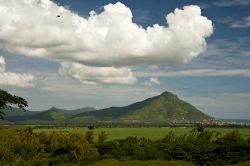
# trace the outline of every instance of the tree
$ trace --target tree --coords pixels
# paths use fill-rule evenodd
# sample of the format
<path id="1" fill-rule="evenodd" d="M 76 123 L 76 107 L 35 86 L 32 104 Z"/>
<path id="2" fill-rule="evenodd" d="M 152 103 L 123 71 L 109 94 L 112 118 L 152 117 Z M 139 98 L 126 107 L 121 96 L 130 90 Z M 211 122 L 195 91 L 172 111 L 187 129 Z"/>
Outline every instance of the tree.
<path id="1" fill-rule="evenodd" d="M 85 137 L 86 141 L 90 143 L 90 144 L 94 142 L 94 138 L 93 131 L 89 130 L 91 131 L 87 131 L 85 135 Z"/>
<path id="2" fill-rule="evenodd" d="M 0 88 L 0 119 L 4 119 L 4 114 L 1 110 L 2 109 L 6 108 L 7 106 L 14 105 L 18 106 L 18 107 L 24 111 L 26 111 L 25 109 L 28 105 L 27 101 L 21 97 L 14 95 L 11 94 L 1 89 Z"/>
<path id="3" fill-rule="evenodd" d="M 107 133 L 106 132 L 102 130 L 99 134 L 98 137 L 98 142 L 100 143 L 104 143 L 106 141 L 107 137 Z"/>
<path id="4" fill-rule="evenodd" d="M 89 131 L 90 130 L 93 130 L 95 128 L 93 127 L 95 126 L 92 125 L 88 126 Z"/>
<path id="5" fill-rule="evenodd" d="M 204 132 L 205 129 L 203 125 L 199 123 L 200 124 L 196 124 L 195 130 L 198 132 Z"/>

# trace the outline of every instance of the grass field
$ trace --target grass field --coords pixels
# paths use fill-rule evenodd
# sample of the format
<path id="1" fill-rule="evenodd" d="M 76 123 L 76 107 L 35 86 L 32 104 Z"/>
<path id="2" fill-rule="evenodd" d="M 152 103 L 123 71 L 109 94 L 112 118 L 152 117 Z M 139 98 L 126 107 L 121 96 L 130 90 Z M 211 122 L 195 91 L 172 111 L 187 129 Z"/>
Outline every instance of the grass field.
<path id="1" fill-rule="evenodd" d="M 188 133 L 193 129 L 191 128 L 183 128 L 179 127 L 177 128 L 96 128 L 93 130 L 95 138 L 96 139 L 98 134 L 101 130 L 106 131 L 106 132 L 108 136 L 108 140 L 120 139 L 125 138 L 131 136 L 144 137 L 149 138 L 154 140 L 163 138 L 168 132 L 172 131 L 177 135 L 181 135 L 187 133 Z M 210 130 L 220 132 L 224 134 L 231 131 L 238 130 L 241 135 L 245 138 L 250 138 L 250 128 L 237 128 L 239 129 L 231 128 L 207 128 Z M 89 128 L 57 128 L 53 129 L 35 129 L 34 131 L 35 133 L 44 132 L 50 132 L 54 131 L 63 132 L 75 132 L 80 133 L 78 132 L 84 133 L 89 130 L 87 129 Z"/>

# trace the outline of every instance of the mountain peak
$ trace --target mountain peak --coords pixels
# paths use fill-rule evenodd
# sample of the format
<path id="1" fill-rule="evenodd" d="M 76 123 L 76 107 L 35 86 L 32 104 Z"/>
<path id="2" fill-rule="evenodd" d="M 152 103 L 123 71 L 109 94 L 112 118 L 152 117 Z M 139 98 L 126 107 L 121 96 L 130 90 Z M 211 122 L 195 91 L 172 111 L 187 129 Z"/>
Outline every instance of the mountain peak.
<path id="1" fill-rule="evenodd" d="M 170 92 L 166 91 L 162 93 L 161 92 L 160 96 L 170 97 L 173 96 L 171 97 L 176 97 L 178 96 Z"/>
<path id="2" fill-rule="evenodd" d="M 48 109 L 48 111 L 57 110 L 62 110 L 54 106 L 52 106 L 52 107 Z"/>
<path id="3" fill-rule="evenodd" d="M 173 93 L 166 91 L 165 91 L 160 95 L 173 95 Z"/>

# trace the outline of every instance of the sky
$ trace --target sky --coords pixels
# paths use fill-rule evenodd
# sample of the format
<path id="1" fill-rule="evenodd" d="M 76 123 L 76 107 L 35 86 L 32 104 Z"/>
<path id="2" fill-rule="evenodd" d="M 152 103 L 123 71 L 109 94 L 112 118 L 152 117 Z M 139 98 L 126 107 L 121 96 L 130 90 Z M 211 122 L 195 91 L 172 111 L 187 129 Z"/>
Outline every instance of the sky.
<path id="1" fill-rule="evenodd" d="M 189 102 L 205 113 L 217 118 L 236 119 L 250 119 L 250 4 L 250 0 L 212 0 L 206 1 L 184 0 L 157 0 L 153 1 L 137 0 L 52 0 L 0 0 L 0 88 L 23 97 L 28 101 L 30 110 L 45 110 L 53 106 L 66 109 L 72 109 L 90 106 L 97 108 L 104 108 L 112 106 L 124 106 L 160 94 L 166 90 L 176 94 L 182 99 Z"/>

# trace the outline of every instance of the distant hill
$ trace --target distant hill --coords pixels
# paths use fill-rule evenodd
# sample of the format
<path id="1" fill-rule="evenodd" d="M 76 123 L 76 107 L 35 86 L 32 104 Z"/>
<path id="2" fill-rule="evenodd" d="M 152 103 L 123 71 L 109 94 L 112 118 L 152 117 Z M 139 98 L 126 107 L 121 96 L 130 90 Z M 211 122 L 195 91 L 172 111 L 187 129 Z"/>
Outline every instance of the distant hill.
<path id="1" fill-rule="evenodd" d="M 23 116 L 35 114 L 37 113 L 34 111 L 24 111 L 19 108 L 11 107 L 9 106 L 1 110 L 2 111 L 5 113 L 5 116 Z"/>
<path id="2" fill-rule="evenodd" d="M 40 113 L 30 116 L 29 116 L 28 120 L 30 120 L 35 121 L 33 120 L 42 121 L 64 121 L 72 117 L 72 115 L 74 115 L 85 112 L 90 112 L 96 109 L 89 107 L 88 107 L 80 109 L 72 110 L 66 110 L 54 107 L 51 107 L 49 110 L 40 112 Z"/>
<path id="3" fill-rule="evenodd" d="M 95 111 L 87 112 L 76 115 L 71 118 L 74 121 L 85 121 L 102 120 L 100 121 L 107 120 L 112 120 L 133 121 L 159 122 L 177 120 L 192 120 L 197 121 L 207 119 L 211 119 L 211 117 L 203 113 L 199 110 L 190 104 L 178 98 L 178 96 L 169 92 L 165 92 L 161 94 L 161 95 L 146 99 L 146 100 L 122 107 L 112 107 Z"/>
<path id="4" fill-rule="evenodd" d="M 5 120 L 8 121 L 12 122 L 25 121 L 39 120 L 40 121 L 61 121 L 71 117 L 71 115 L 74 115 L 85 112 L 97 110 L 95 108 L 91 107 L 86 107 L 78 109 L 70 110 L 66 110 L 54 107 L 51 107 L 50 109 L 43 111 L 24 111 L 18 108 L 10 107 L 8 107 L 2 110 L 5 114 Z"/>
<path id="5" fill-rule="evenodd" d="M 96 109 L 92 107 L 83 107 L 85 108 L 81 108 L 72 110 L 62 110 L 63 112 L 71 115 L 75 115 L 86 112 L 95 111 Z"/>
<path id="6" fill-rule="evenodd" d="M 42 111 L 34 115 L 29 116 L 27 120 L 29 120 L 36 121 L 34 120 L 41 121 L 63 121 L 71 117 L 71 115 L 67 113 L 63 112 L 66 110 L 55 108 L 57 107 L 54 107 L 50 108 L 50 109 L 46 111 Z"/>
<path id="7" fill-rule="evenodd" d="M 4 111 L 5 116 L 4 117 L 6 121 L 20 121 L 25 120 L 30 116 L 38 113 L 36 112 L 38 111 L 23 111 L 23 110 L 19 108 L 9 107 L 11 106 L 7 107 L 1 110 L 3 113 Z"/>

